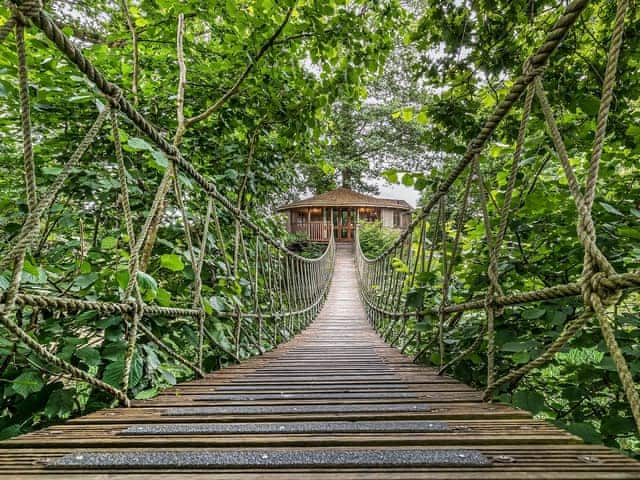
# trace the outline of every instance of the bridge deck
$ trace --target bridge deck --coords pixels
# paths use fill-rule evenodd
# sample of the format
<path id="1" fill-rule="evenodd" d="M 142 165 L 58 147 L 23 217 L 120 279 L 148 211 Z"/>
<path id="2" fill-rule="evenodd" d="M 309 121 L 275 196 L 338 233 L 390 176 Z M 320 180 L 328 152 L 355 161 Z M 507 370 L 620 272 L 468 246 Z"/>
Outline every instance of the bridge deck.
<path id="1" fill-rule="evenodd" d="M 640 464 L 604 447 L 583 445 L 577 438 L 523 412 L 503 405 L 481 402 L 479 392 L 451 378 L 437 376 L 432 369 L 415 365 L 396 350 L 386 345 L 368 325 L 358 292 L 351 251 L 340 247 L 334 277 L 327 303 L 317 320 L 296 339 L 264 355 L 169 390 L 151 401 L 137 401 L 132 408 L 101 411 L 46 429 L 0 443 L 0 474 L 16 478 L 41 478 L 48 475 L 64 478 L 120 478 L 241 479 L 255 478 L 288 479 L 383 478 L 387 480 L 423 478 L 437 479 L 606 478 L 640 478 Z"/>

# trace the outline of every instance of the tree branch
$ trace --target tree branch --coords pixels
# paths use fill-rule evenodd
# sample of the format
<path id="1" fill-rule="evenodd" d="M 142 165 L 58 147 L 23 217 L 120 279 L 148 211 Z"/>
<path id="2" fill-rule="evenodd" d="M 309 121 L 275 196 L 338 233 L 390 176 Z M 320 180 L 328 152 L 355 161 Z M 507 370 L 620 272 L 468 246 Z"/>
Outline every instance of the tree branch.
<path id="1" fill-rule="evenodd" d="M 221 108 L 230 98 L 236 94 L 240 86 L 250 73 L 258 62 L 273 45 L 286 26 L 291 16 L 294 7 L 291 7 L 287 12 L 283 21 L 278 28 L 268 40 L 261 47 L 257 54 L 245 68 L 232 87 L 221 97 L 203 112 L 193 117 L 186 119 L 185 124 L 185 128 L 206 119 Z"/>
<path id="2" fill-rule="evenodd" d="M 184 107 L 184 94 L 186 82 L 186 66 L 184 56 L 183 42 L 184 32 L 184 14 L 180 13 L 178 17 L 176 40 L 177 59 L 179 66 L 179 77 L 177 91 L 177 118 L 178 124 L 173 141 L 173 146 L 179 146 L 185 130 Z M 141 271 L 145 271 L 150 261 L 153 248 L 155 244 L 162 217 L 166 209 L 166 197 L 173 179 L 171 179 L 173 169 L 170 164 L 165 171 L 159 188 L 161 189 L 158 193 L 160 196 L 160 206 L 156 211 L 143 244 L 140 266 L 139 267 Z"/>
<path id="3" fill-rule="evenodd" d="M 127 3 L 128 0 L 121 0 L 121 7 L 127 23 L 128 28 L 131 34 L 132 47 L 133 53 L 133 64 L 132 83 L 131 92 L 134 97 L 133 101 L 136 106 L 138 103 L 138 95 L 139 73 L 139 58 L 138 37 L 135 24 L 130 14 Z"/>
<path id="4" fill-rule="evenodd" d="M 285 44 L 291 41 L 303 38 L 308 38 L 334 32 L 337 29 L 329 29 L 316 32 L 304 32 L 296 34 L 291 35 L 275 41 L 274 44 L 275 45 Z"/>
<path id="5" fill-rule="evenodd" d="M 186 129 L 184 113 L 184 97 L 186 81 L 186 67 L 183 44 L 184 30 L 184 15 L 181 13 L 178 18 L 177 33 L 176 39 L 177 57 L 179 68 L 179 76 L 177 92 L 177 118 L 178 124 L 173 143 L 175 147 L 179 145 Z"/>

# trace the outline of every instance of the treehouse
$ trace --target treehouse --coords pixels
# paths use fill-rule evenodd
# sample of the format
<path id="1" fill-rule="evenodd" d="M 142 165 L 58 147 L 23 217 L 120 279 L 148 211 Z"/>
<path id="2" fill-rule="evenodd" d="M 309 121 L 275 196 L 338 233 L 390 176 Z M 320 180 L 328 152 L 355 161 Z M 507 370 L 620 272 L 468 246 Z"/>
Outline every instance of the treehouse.
<path id="1" fill-rule="evenodd" d="M 402 229 L 406 228 L 410 222 L 412 209 L 406 201 L 392 199 L 380 198 L 356 192 L 347 188 L 342 187 L 310 198 L 297 201 L 281 206 L 277 210 L 288 214 L 287 228 L 290 233 L 304 233 L 311 241 L 324 242 L 329 240 L 332 232 L 336 241 L 347 242 L 353 241 L 356 226 L 362 222 L 380 221 L 383 227 Z"/>

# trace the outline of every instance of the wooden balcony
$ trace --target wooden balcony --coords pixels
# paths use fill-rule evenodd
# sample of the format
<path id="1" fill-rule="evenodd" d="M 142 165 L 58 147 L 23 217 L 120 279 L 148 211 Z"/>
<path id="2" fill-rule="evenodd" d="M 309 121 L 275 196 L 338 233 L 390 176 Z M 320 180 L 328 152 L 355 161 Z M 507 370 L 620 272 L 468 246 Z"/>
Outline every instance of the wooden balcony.
<path id="1" fill-rule="evenodd" d="M 292 226 L 291 233 L 304 233 L 310 241 L 319 242 L 328 242 L 332 231 L 332 227 L 330 222 L 318 221 L 313 221 L 302 224 L 293 224 Z"/>

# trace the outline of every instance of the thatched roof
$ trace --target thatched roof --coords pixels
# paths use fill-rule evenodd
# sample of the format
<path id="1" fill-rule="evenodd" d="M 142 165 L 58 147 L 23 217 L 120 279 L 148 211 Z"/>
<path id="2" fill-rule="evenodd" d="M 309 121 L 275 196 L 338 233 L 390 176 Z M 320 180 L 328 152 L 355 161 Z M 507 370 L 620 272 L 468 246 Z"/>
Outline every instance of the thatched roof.
<path id="1" fill-rule="evenodd" d="M 380 198 L 356 192 L 344 187 L 339 188 L 317 195 L 307 199 L 300 200 L 278 207 L 278 211 L 290 210 L 290 209 L 314 207 L 373 207 L 397 209 L 407 211 L 413 210 L 406 201 L 393 199 Z"/>

